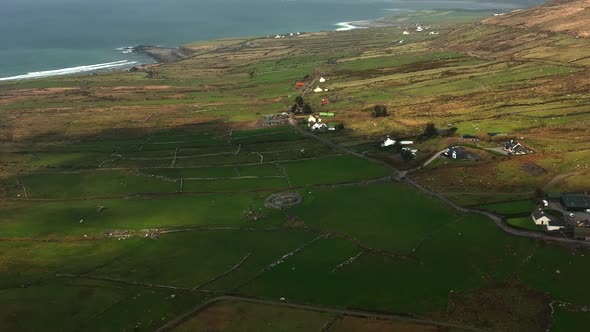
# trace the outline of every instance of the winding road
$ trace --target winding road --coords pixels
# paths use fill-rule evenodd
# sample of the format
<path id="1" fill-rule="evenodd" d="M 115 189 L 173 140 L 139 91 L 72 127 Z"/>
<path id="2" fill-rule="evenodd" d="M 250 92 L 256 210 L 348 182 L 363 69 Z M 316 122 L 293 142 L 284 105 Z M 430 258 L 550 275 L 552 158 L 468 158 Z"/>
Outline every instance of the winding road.
<path id="1" fill-rule="evenodd" d="M 590 247 L 590 241 L 579 240 L 575 239 L 555 236 L 514 228 L 506 224 L 501 216 L 493 213 L 476 209 L 466 208 L 455 203 L 443 195 L 430 190 L 413 180 L 406 175 L 410 172 L 401 171 L 389 164 L 381 160 L 375 159 L 351 150 L 336 143 L 326 138 L 309 132 L 297 126 L 294 120 L 290 117 L 290 124 L 298 131 L 304 135 L 315 139 L 323 143 L 352 155 L 362 158 L 371 162 L 380 164 L 385 166 L 397 174 L 396 179 L 401 182 L 404 182 L 418 189 L 428 195 L 437 198 L 446 204 L 459 212 L 479 214 L 488 218 L 494 222 L 498 228 L 507 233 L 516 236 L 525 237 L 533 239 L 555 242 L 566 244 Z M 441 151 L 428 160 L 434 161 L 439 156 Z"/>

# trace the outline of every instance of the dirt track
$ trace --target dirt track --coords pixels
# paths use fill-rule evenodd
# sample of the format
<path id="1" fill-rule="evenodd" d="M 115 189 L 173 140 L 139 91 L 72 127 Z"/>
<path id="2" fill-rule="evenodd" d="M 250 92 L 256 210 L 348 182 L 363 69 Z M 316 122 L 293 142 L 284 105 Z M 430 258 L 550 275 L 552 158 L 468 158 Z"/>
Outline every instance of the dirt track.
<path id="1" fill-rule="evenodd" d="M 307 305 L 273 301 L 245 297 L 233 296 L 221 296 L 209 300 L 200 304 L 194 308 L 178 317 L 174 320 L 155 330 L 154 332 L 161 332 L 170 331 L 196 314 L 210 306 L 222 301 L 238 301 L 256 304 L 296 309 L 356 317 L 369 319 L 398 321 L 426 325 L 434 325 L 442 327 L 446 327 L 468 331 L 481 332 L 489 332 L 486 330 L 449 322 L 444 322 L 399 315 L 375 313 L 364 311 L 341 309 L 328 307 Z"/>

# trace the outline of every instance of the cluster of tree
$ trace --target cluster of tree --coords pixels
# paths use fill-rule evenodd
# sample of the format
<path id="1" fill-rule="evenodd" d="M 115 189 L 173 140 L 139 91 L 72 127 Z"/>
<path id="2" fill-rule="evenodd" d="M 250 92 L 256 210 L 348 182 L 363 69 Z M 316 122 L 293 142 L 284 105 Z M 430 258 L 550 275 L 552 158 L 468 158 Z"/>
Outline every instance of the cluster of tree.
<path id="1" fill-rule="evenodd" d="M 438 131 L 434 123 L 428 123 L 425 128 L 423 135 L 425 137 L 429 138 L 434 137 L 438 135 Z"/>
<path id="2" fill-rule="evenodd" d="M 298 95 L 295 99 L 295 101 L 294 105 L 290 108 L 291 113 L 298 114 L 312 114 L 313 110 L 310 104 L 304 101 L 303 97 Z"/>
<path id="3" fill-rule="evenodd" d="M 445 136 L 451 136 L 455 135 L 458 129 L 458 128 L 454 127 L 447 129 L 441 130 L 437 129 L 434 123 L 428 123 L 425 128 L 423 134 L 420 136 L 423 138 L 430 138 L 435 137 L 440 135 Z"/>
<path id="4" fill-rule="evenodd" d="M 384 117 L 388 116 L 388 111 L 387 106 L 382 104 L 377 104 L 379 105 L 375 105 L 372 111 L 372 116 L 375 117 Z"/>

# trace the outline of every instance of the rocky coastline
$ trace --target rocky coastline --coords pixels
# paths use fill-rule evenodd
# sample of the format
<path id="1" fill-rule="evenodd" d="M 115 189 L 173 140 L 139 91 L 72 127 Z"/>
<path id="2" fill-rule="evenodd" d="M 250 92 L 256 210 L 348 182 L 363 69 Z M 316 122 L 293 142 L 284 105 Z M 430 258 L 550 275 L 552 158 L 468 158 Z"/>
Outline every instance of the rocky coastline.
<path id="1" fill-rule="evenodd" d="M 182 60 L 192 55 L 193 51 L 189 49 L 184 47 L 170 48 L 155 46 L 145 45 L 140 45 L 132 48 L 133 53 L 145 54 L 153 59 L 158 63 L 170 63 Z"/>

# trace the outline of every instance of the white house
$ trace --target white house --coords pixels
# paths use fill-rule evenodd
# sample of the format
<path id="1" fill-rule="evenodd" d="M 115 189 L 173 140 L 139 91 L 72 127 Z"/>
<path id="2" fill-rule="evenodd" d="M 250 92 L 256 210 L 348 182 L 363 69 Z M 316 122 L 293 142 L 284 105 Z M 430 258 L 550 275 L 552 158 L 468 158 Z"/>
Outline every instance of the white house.
<path id="1" fill-rule="evenodd" d="M 327 128 L 327 125 L 325 123 L 321 122 L 317 122 L 311 126 L 311 130 L 314 131 L 325 129 Z"/>
<path id="2" fill-rule="evenodd" d="M 401 40 L 397 43 L 402 44 L 404 43 L 404 40 Z"/>
<path id="3" fill-rule="evenodd" d="M 511 154 L 521 155 L 526 154 L 527 154 L 527 151 L 524 146 L 523 146 L 518 142 L 514 140 L 509 140 L 504 146 L 504 150 Z"/>
<path id="4" fill-rule="evenodd" d="M 326 79 L 322 77 L 320 77 L 319 82 L 321 83 L 325 83 L 326 81 Z"/>
<path id="5" fill-rule="evenodd" d="M 549 231 L 555 231 L 563 229 L 566 225 L 563 220 L 556 216 L 547 215 L 540 207 L 538 210 L 534 210 L 531 216 L 536 225 L 546 226 L 544 227 Z"/>
<path id="6" fill-rule="evenodd" d="M 539 209 L 534 211 L 531 216 L 536 225 L 548 225 L 551 220 L 551 218 L 550 218 L 539 208 Z"/>
<path id="7" fill-rule="evenodd" d="M 318 122 L 318 118 L 314 117 L 316 116 L 310 115 L 307 121 L 311 124 L 312 123 Z"/>
<path id="8" fill-rule="evenodd" d="M 396 141 L 391 139 L 388 135 L 387 137 L 381 144 L 381 146 L 382 148 L 392 146 L 396 144 Z"/>
<path id="9" fill-rule="evenodd" d="M 416 28 L 417 33 L 418 32 L 422 32 L 424 30 L 423 27 L 418 25 Z"/>
<path id="10" fill-rule="evenodd" d="M 402 35 L 403 34 L 404 35 L 409 35 L 410 34 L 407 30 L 403 31 Z"/>
<path id="11" fill-rule="evenodd" d="M 428 34 L 431 35 L 437 35 L 440 33 L 433 31 L 432 31 Z"/>
<path id="12" fill-rule="evenodd" d="M 315 88 L 314 91 L 316 93 L 323 92 L 324 90 L 320 87 L 319 86 Z"/>

